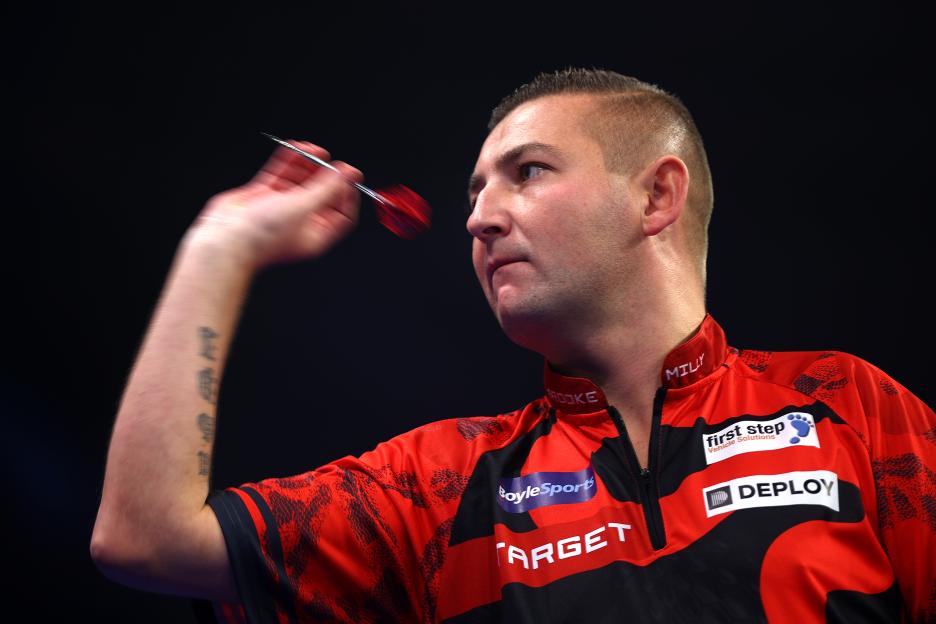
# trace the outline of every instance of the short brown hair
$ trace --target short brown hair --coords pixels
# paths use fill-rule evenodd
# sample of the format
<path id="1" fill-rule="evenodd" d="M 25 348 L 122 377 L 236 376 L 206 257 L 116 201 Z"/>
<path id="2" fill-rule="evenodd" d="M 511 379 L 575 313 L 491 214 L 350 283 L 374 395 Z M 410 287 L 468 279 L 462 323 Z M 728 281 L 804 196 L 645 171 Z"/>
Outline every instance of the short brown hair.
<path id="1" fill-rule="evenodd" d="M 686 163 L 691 179 L 687 202 L 689 218 L 684 223 L 690 253 L 699 261 L 704 284 L 707 249 L 707 232 L 714 203 L 712 178 L 701 135 L 688 109 L 677 97 L 652 84 L 611 71 L 596 69 L 569 68 L 550 73 L 542 73 L 504 98 L 492 112 L 488 125 L 491 132 L 510 112 L 525 102 L 549 95 L 570 94 L 593 94 L 600 97 L 596 104 L 596 114 L 583 121 L 585 128 L 602 147 L 606 167 L 611 171 L 628 172 L 645 165 L 660 155 L 660 150 L 677 155 Z"/>

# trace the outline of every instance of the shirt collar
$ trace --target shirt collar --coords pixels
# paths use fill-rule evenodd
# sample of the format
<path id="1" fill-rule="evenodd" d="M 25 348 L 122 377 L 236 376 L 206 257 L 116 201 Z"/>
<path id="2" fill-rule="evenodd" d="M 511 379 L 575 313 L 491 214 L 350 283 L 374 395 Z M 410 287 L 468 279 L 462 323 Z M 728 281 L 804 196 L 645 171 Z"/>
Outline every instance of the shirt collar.
<path id="1" fill-rule="evenodd" d="M 673 349 L 665 358 L 660 377 L 661 386 L 668 389 L 684 387 L 703 379 L 720 367 L 727 357 L 729 352 L 724 331 L 710 314 L 706 314 L 698 329 L 690 338 Z M 566 376 L 554 371 L 546 360 L 544 364 L 544 384 L 546 391 L 546 398 L 550 405 L 567 413 L 585 413 L 603 410 L 608 406 L 607 399 L 600 387 L 587 378 Z"/>

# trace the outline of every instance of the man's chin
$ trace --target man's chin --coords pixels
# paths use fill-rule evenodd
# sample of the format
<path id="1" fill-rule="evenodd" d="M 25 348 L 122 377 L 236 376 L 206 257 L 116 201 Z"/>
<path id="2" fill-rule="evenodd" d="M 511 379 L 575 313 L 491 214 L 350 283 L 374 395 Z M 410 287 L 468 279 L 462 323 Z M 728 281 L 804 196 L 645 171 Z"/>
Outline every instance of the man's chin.
<path id="1" fill-rule="evenodd" d="M 519 346 L 539 352 L 550 333 L 550 316 L 543 314 L 543 310 L 521 309 L 514 307 L 502 307 L 497 310 L 495 315 L 506 336 L 513 342 Z"/>

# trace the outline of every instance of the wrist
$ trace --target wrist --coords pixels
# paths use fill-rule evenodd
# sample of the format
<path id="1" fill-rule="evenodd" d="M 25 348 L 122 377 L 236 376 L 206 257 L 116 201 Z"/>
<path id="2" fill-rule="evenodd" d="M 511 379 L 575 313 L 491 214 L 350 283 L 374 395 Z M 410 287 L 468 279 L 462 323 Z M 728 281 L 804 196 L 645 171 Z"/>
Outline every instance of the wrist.
<path id="1" fill-rule="evenodd" d="M 230 224 L 221 219 L 202 215 L 187 231 L 179 245 L 178 251 L 179 255 L 203 257 L 217 263 L 223 263 L 243 270 L 252 277 L 260 268 L 254 249 L 249 237 L 238 231 Z"/>

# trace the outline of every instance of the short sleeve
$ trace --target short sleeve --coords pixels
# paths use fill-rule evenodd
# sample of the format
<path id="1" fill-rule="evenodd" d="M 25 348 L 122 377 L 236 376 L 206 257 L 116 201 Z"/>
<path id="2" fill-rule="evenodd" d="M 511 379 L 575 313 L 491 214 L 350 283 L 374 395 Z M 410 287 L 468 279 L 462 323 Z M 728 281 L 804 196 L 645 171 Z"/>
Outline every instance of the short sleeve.
<path id="1" fill-rule="evenodd" d="M 207 502 L 218 517 L 226 543 L 240 600 L 240 604 L 211 604 L 215 619 L 221 622 L 328 622 L 424 621 L 431 610 L 433 578 L 438 566 L 433 566 L 433 554 L 447 539 L 445 518 L 455 510 L 447 508 L 452 497 L 441 497 L 430 486 L 443 471 L 407 446 L 413 436 L 396 438 L 357 458 L 348 456 L 309 472 L 286 478 L 273 478 L 211 492 Z"/>
<path id="2" fill-rule="evenodd" d="M 852 357 L 848 363 L 865 418 L 867 444 L 871 457 L 876 493 L 878 522 L 885 549 L 892 562 L 908 616 L 914 622 L 936 621 L 936 413 L 906 388 L 875 366 L 861 359 Z"/>

